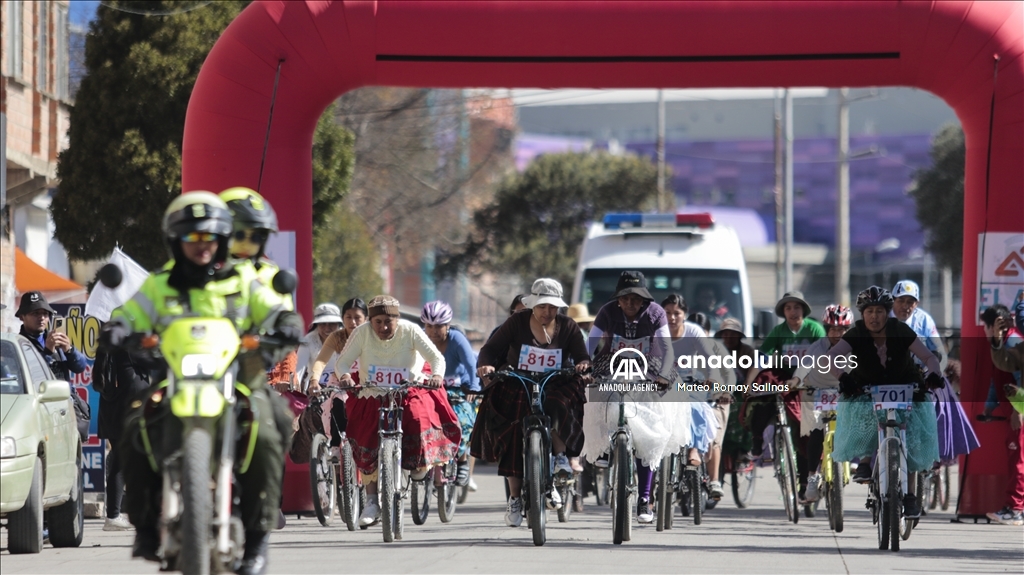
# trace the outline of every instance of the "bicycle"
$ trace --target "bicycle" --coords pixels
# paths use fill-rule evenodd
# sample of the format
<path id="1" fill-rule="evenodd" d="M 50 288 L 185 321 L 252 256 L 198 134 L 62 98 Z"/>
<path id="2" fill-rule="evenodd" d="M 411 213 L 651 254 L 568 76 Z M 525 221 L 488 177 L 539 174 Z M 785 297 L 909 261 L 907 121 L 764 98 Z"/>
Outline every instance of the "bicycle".
<path id="1" fill-rule="evenodd" d="M 788 520 L 797 525 L 800 516 L 799 509 L 798 472 L 795 448 L 784 402 L 780 393 L 773 392 L 750 394 L 750 398 L 769 395 L 774 396 L 774 405 L 776 410 L 772 444 L 774 456 L 772 462 L 775 476 L 779 483 Z"/>
<path id="2" fill-rule="evenodd" d="M 708 509 L 708 505 L 710 501 L 710 481 L 705 462 L 701 456 L 700 464 L 696 465 L 689 461 L 682 465 L 682 477 L 678 482 L 677 495 L 679 500 L 681 513 L 685 517 L 692 516 L 695 526 L 702 523 L 704 511 Z M 683 453 L 688 453 L 690 448 L 685 448 Z"/>
<path id="3" fill-rule="evenodd" d="M 421 480 L 411 480 L 411 502 L 414 524 L 423 525 L 429 515 L 430 501 L 432 495 L 436 495 L 438 503 L 438 512 L 440 520 L 444 523 L 449 523 L 454 517 L 459 488 L 456 484 L 457 466 L 455 458 L 441 466 L 437 466 Z"/>
<path id="4" fill-rule="evenodd" d="M 544 387 L 556 377 L 574 377 L 578 375 L 574 367 L 547 371 L 542 373 L 524 372 L 535 376 L 539 374 L 539 381 L 510 369 L 504 369 L 492 373 L 490 377 L 505 377 L 513 379 L 522 384 L 530 399 L 530 413 L 522 419 L 524 445 L 523 454 L 524 459 L 523 502 L 535 546 L 543 546 L 546 541 L 546 531 L 547 511 L 545 502 L 553 489 L 559 489 L 560 494 L 570 486 L 575 484 L 575 476 L 552 476 L 551 435 L 551 421 L 549 416 L 544 413 L 542 402 Z M 563 499 L 563 508 L 571 505 L 571 499 Z"/>
<path id="5" fill-rule="evenodd" d="M 618 406 L 617 427 L 610 435 L 610 446 L 608 476 L 612 482 L 609 497 L 613 520 L 613 544 L 620 545 L 623 541 L 631 540 L 632 510 L 638 491 L 636 476 L 636 465 L 633 448 L 633 440 L 625 410 L 627 391 L 612 389 L 612 393 L 618 394 Z M 613 379 L 591 385 L 595 387 L 617 383 Z"/>
<path id="6" fill-rule="evenodd" d="M 824 436 L 823 452 L 821 461 L 822 493 L 826 508 L 830 528 L 837 533 L 842 532 L 844 528 L 843 501 L 843 488 L 849 484 L 851 478 L 849 462 L 837 462 L 832 457 L 834 446 L 836 422 L 836 410 L 839 393 L 837 389 L 815 389 L 814 394 L 814 409 L 821 412 L 827 427 Z"/>
<path id="7" fill-rule="evenodd" d="M 900 550 L 900 541 L 909 539 L 914 523 L 903 516 L 903 495 L 908 492 L 908 480 L 906 441 L 906 425 L 897 421 L 897 411 L 909 412 L 912 408 L 915 385 L 881 385 L 869 387 L 876 414 L 883 411 L 886 419 L 878 421 L 878 451 L 866 507 L 872 512 L 872 520 L 877 526 L 879 550 L 891 549 L 894 553 Z"/>
<path id="8" fill-rule="evenodd" d="M 933 469 L 918 474 L 918 492 L 922 502 L 922 512 L 931 511 L 938 509 L 944 511 L 948 510 L 950 503 L 951 477 L 950 468 L 951 464 L 941 463 L 938 469 Z"/>

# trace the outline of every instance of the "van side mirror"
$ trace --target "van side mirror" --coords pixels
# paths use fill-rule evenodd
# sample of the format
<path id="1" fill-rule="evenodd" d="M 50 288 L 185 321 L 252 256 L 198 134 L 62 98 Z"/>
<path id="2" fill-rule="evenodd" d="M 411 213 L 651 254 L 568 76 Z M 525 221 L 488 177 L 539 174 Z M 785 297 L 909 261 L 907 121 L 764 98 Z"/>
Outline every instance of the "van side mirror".
<path id="1" fill-rule="evenodd" d="M 296 274 L 290 270 L 282 269 L 275 274 L 272 281 L 272 286 L 275 291 L 280 294 L 285 295 L 293 293 L 295 291 L 298 282 Z"/>
<path id="2" fill-rule="evenodd" d="M 116 265 L 112 263 L 108 263 L 101 268 L 98 273 L 98 279 L 106 288 L 115 289 L 123 282 L 123 275 L 121 269 Z"/>
<path id="3" fill-rule="evenodd" d="M 45 402 L 65 401 L 70 398 L 71 390 L 70 383 L 63 380 L 46 380 L 39 384 L 39 388 L 40 401 Z"/>

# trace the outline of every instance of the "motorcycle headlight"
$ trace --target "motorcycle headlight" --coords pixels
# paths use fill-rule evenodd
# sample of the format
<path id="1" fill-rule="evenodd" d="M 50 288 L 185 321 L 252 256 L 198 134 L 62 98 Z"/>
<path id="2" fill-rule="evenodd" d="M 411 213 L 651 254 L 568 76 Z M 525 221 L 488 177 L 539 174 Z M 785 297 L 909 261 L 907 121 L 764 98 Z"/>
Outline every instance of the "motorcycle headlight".
<path id="1" fill-rule="evenodd" d="M 209 354 L 192 354 L 183 356 L 181 363 L 181 370 L 182 376 L 187 378 L 196 377 L 211 377 L 216 373 L 217 365 L 217 360 L 216 356 Z"/>
<path id="2" fill-rule="evenodd" d="M 14 437 L 3 437 L 0 441 L 0 458 L 6 459 L 16 457 L 16 442 Z"/>

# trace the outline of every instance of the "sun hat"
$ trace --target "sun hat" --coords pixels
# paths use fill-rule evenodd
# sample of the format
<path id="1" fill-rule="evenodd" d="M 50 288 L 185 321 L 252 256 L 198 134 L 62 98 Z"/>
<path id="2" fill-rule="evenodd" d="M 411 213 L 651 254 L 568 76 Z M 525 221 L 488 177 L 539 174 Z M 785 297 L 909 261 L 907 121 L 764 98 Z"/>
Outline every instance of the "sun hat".
<path id="1" fill-rule="evenodd" d="M 23 294 L 20 304 L 15 316 L 19 318 L 40 309 L 45 310 L 52 314 L 57 313 L 47 302 L 40 291 L 30 291 Z"/>
<path id="2" fill-rule="evenodd" d="M 334 303 L 322 303 L 315 308 L 313 316 L 312 324 L 329 323 L 337 323 L 341 325 L 342 321 L 340 309 Z"/>
<path id="3" fill-rule="evenodd" d="M 523 302 L 527 307 L 532 308 L 538 305 L 546 304 L 553 305 L 560 308 L 569 306 L 562 298 L 563 294 L 562 286 L 557 280 L 549 278 L 540 278 L 535 281 L 531 288 L 531 293 L 527 297 L 523 298 Z"/>
<path id="4" fill-rule="evenodd" d="M 593 323 L 597 317 L 589 315 L 589 311 L 586 305 L 582 303 L 575 303 L 568 307 L 567 315 L 577 323 Z"/>
<path id="5" fill-rule="evenodd" d="M 734 318 L 727 318 L 722 321 L 719 330 L 715 333 L 714 338 L 722 337 L 723 333 L 727 331 L 731 331 L 738 332 L 741 336 L 741 340 L 745 335 L 742 326 L 738 320 Z"/>
<path id="6" fill-rule="evenodd" d="M 783 312 L 785 304 L 789 302 L 797 302 L 801 304 L 803 308 L 803 317 L 807 317 L 811 315 L 812 311 L 810 306 L 805 300 L 801 291 L 794 291 L 785 293 L 782 299 L 780 299 L 775 308 L 775 314 L 779 317 L 785 317 Z"/>

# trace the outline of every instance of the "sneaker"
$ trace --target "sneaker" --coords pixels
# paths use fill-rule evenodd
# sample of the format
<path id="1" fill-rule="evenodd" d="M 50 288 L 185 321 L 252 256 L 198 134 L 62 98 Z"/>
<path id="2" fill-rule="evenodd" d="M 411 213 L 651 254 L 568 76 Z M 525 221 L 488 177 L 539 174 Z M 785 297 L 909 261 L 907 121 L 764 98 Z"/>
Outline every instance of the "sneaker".
<path id="1" fill-rule="evenodd" d="M 639 499 L 637 506 L 637 518 L 639 523 L 644 524 L 649 524 L 653 522 L 654 517 L 649 500 L 647 499 Z"/>
<path id="2" fill-rule="evenodd" d="M 461 486 L 467 486 L 470 480 L 469 463 L 468 461 L 457 461 L 456 485 Z"/>
<path id="3" fill-rule="evenodd" d="M 922 512 L 920 501 L 915 494 L 904 494 L 903 505 L 904 508 L 903 513 L 905 518 L 910 519 L 915 519 L 920 517 Z"/>
<path id="4" fill-rule="evenodd" d="M 989 519 L 997 523 L 1007 525 L 1020 526 L 1024 525 L 1024 511 L 1020 510 L 1013 510 L 1008 507 L 1004 507 L 1004 508 L 994 513 L 991 512 L 986 514 Z"/>
<path id="5" fill-rule="evenodd" d="M 579 457 L 574 457 L 569 459 L 570 465 L 574 473 L 582 473 L 584 470 Z"/>
<path id="6" fill-rule="evenodd" d="M 522 499 L 517 497 L 513 497 L 508 500 L 505 517 L 506 526 L 516 528 L 520 526 L 523 520 L 523 506 Z"/>
<path id="7" fill-rule="evenodd" d="M 554 456 L 553 471 L 556 476 L 560 474 L 568 476 L 573 475 L 573 470 L 567 457 L 563 454 L 558 454 Z"/>
<path id="8" fill-rule="evenodd" d="M 872 472 L 871 465 L 867 463 L 863 463 L 858 466 L 855 474 L 853 475 L 852 480 L 854 483 L 863 484 L 867 484 L 871 482 L 872 478 Z"/>
<path id="9" fill-rule="evenodd" d="M 552 510 L 556 510 L 561 509 L 563 503 L 560 492 L 557 488 L 552 488 L 549 495 L 547 499 L 547 507 Z"/>
<path id="10" fill-rule="evenodd" d="M 380 508 L 375 496 L 367 496 L 372 498 L 367 501 L 363 510 L 359 518 L 359 522 L 360 526 L 371 526 L 378 522 L 380 518 Z"/>
<path id="11" fill-rule="evenodd" d="M 472 477 L 470 477 L 467 484 L 468 490 L 471 492 L 475 492 L 478 490 L 478 486 L 475 481 Z"/>
<path id="12" fill-rule="evenodd" d="M 805 494 L 805 500 L 810 503 L 817 502 L 820 498 L 820 494 L 821 474 L 813 474 L 808 477 L 808 482 Z"/>
<path id="13" fill-rule="evenodd" d="M 717 481 L 711 481 L 708 485 L 710 492 L 710 497 L 715 500 L 719 500 L 725 496 L 725 493 L 722 487 L 721 482 Z"/>
<path id="14" fill-rule="evenodd" d="M 106 517 L 104 522 L 103 531 L 125 531 L 132 530 L 133 527 L 124 514 L 121 514 L 117 517 L 112 518 Z"/>

